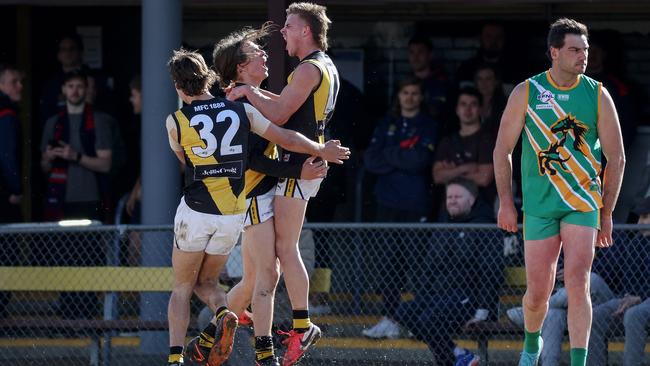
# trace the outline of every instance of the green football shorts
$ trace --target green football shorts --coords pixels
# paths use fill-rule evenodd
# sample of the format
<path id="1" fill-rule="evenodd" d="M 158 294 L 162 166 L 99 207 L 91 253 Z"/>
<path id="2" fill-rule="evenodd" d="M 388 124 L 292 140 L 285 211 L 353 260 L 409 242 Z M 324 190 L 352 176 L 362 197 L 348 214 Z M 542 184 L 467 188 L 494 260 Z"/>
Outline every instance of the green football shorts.
<path id="1" fill-rule="evenodd" d="M 542 240 L 559 234 L 561 224 L 566 223 L 575 225 L 592 227 L 598 230 L 600 229 L 600 209 L 588 212 L 572 211 L 556 217 L 540 217 L 527 214 L 524 214 L 523 229 L 524 240 Z"/>

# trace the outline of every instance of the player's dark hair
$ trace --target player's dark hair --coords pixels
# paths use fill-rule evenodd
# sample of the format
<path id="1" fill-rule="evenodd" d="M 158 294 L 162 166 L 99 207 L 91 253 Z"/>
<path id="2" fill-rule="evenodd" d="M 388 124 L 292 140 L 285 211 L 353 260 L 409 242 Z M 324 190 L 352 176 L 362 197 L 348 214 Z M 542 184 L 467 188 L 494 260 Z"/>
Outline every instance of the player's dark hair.
<path id="1" fill-rule="evenodd" d="M 398 95 L 401 90 L 408 86 L 417 86 L 420 90 L 420 91 L 424 96 L 424 88 L 423 84 L 421 80 L 415 77 L 407 77 L 399 82 L 395 95 L 394 101 L 391 110 L 391 114 L 395 117 L 399 118 L 401 115 L 401 107 L 399 101 L 399 97 Z M 422 104 L 420 107 L 422 112 L 424 109 Z M 424 104 L 424 97 L 422 102 Z"/>
<path id="2" fill-rule="evenodd" d="M 479 191 L 477 186 L 476 183 L 469 179 L 464 177 L 456 177 L 447 182 L 445 190 L 446 191 L 450 185 L 457 185 L 461 186 L 467 190 L 475 199 L 478 198 Z"/>
<path id="3" fill-rule="evenodd" d="M 549 60 L 551 59 L 550 54 L 550 47 L 561 49 L 564 45 L 565 35 L 570 34 L 589 36 L 587 26 L 575 20 L 567 18 L 560 18 L 551 24 L 547 38 L 547 49 L 546 53 Z"/>
<path id="4" fill-rule="evenodd" d="M 207 65 L 202 55 L 194 51 L 189 51 L 182 48 L 178 50 L 175 50 L 168 63 L 169 70 L 172 80 L 177 88 L 182 90 L 187 96 L 198 96 L 210 89 L 217 78 L 215 73 Z"/>
<path id="5" fill-rule="evenodd" d="M 141 76 L 142 75 L 138 74 L 134 76 L 129 83 L 129 88 L 135 90 L 140 91 L 140 93 L 142 89 L 141 80 Z"/>
<path id="6" fill-rule="evenodd" d="M 425 35 L 418 35 L 420 34 L 413 36 L 408 42 L 408 46 L 415 45 L 413 44 L 423 45 L 430 51 L 434 50 L 433 49 L 433 45 L 429 37 L 423 36 Z"/>
<path id="7" fill-rule="evenodd" d="M 461 88 L 458 92 L 458 97 L 456 102 L 456 106 L 457 105 L 461 95 L 467 95 L 472 96 L 478 99 L 479 105 L 482 105 L 483 101 L 483 97 L 479 90 L 476 88 L 472 86 L 466 86 Z"/>
<path id="8" fill-rule="evenodd" d="M 18 72 L 18 69 L 14 66 L 13 65 L 4 63 L 0 63 L 0 79 L 4 77 L 5 73 L 10 71 L 14 71 Z"/>
<path id="9" fill-rule="evenodd" d="M 213 69 L 217 74 L 220 85 L 224 87 L 237 80 L 237 66 L 248 62 L 252 56 L 244 52 L 243 47 L 248 41 L 263 46 L 262 41 L 277 27 L 271 22 L 266 22 L 258 29 L 247 27 L 232 33 L 215 44 L 212 55 L 213 57 Z"/>
<path id="10" fill-rule="evenodd" d="M 60 46 L 61 43 L 65 40 L 70 40 L 74 43 L 77 48 L 77 50 L 81 52 L 84 48 L 83 41 L 82 37 L 77 33 L 71 32 L 73 33 L 67 33 L 61 36 L 57 41 L 57 45 Z"/>
<path id="11" fill-rule="evenodd" d="M 327 34 L 331 20 L 327 17 L 326 12 L 327 8 L 324 6 L 308 2 L 292 3 L 286 10 L 287 15 L 296 14 L 306 21 L 310 28 L 315 42 L 322 51 L 326 51 L 328 48 L 328 43 Z"/>
<path id="12" fill-rule="evenodd" d="M 482 63 L 477 66 L 475 71 L 474 73 L 474 77 L 478 76 L 479 71 L 485 70 L 489 70 L 493 71 L 495 78 L 498 82 L 501 82 L 502 80 L 501 72 L 492 64 L 486 63 Z"/>
<path id="13" fill-rule="evenodd" d="M 81 70 L 74 70 L 68 72 L 64 74 L 63 81 L 62 85 L 63 85 L 72 80 L 75 79 L 81 80 L 85 85 L 88 85 L 88 74 Z"/>

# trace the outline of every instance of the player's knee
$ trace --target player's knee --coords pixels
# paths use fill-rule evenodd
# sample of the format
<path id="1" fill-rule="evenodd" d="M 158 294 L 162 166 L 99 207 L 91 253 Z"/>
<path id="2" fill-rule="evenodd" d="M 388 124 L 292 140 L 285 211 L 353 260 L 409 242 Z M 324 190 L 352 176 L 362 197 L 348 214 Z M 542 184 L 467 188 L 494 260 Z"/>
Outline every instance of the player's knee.
<path id="1" fill-rule="evenodd" d="M 272 265 L 266 266 L 260 270 L 262 282 L 268 287 L 275 288 L 279 280 L 280 274 L 279 264 L 274 264 Z"/>
<path id="2" fill-rule="evenodd" d="M 546 292 L 540 291 L 532 291 L 529 289 L 526 293 L 523 300 L 524 306 L 534 311 L 542 310 L 548 306 L 548 297 Z"/>
<path id="3" fill-rule="evenodd" d="M 276 246 L 276 254 L 281 262 L 285 263 L 288 261 L 293 261 L 298 260 L 300 256 L 299 251 L 297 246 L 287 245 L 282 246 Z"/>
<path id="4" fill-rule="evenodd" d="M 586 300 L 590 300 L 590 296 L 589 281 L 584 281 L 577 280 L 570 283 L 565 283 L 565 285 L 569 299 L 575 300 L 579 300 L 581 299 Z"/>
<path id="5" fill-rule="evenodd" d="M 190 283 L 183 283 L 179 284 L 175 284 L 172 290 L 172 296 L 177 297 L 175 298 L 187 299 L 191 298 L 192 295 L 194 290 L 194 285 Z"/>

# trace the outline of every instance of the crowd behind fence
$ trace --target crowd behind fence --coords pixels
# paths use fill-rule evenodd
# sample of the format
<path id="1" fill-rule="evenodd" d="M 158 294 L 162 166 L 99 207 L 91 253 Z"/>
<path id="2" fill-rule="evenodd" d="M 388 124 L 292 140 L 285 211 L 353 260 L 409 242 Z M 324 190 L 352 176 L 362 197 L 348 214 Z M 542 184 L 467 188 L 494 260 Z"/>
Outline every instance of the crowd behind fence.
<path id="1" fill-rule="evenodd" d="M 312 319 L 322 325 L 328 338 L 413 338 L 427 344 L 433 360 L 443 346 L 454 346 L 453 340 L 475 340 L 482 324 L 492 325 L 487 338 L 520 342 L 523 330 L 520 302 L 525 288 L 522 236 L 506 234 L 492 225 L 378 224 L 307 224 L 301 237 L 301 251 L 312 280 Z M 23 224 L 0 227 L 0 360 L 14 364 L 38 364 L 58 359 L 64 365 L 106 364 L 127 365 L 163 360 L 168 346 L 164 327 L 168 294 L 172 280 L 171 263 L 172 226 L 107 226 L 67 227 Z M 649 304 L 650 253 L 650 226 L 625 225 L 616 227 L 614 234 L 616 243 L 611 249 L 596 249 L 591 289 L 594 308 L 594 324 L 589 365 L 606 365 L 595 358 L 607 358 L 607 341 L 626 343 L 625 347 L 645 347 L 648 322 L 634 309 Z M 544 366 L 560 364 L 562 342 L 566 342 L 566 300 L 560 276 L 543 333 L 545 340 Z M 220 278 L 223 285 L 232 287 L 242 273 L 236 249 Z M 288 301 L 281 288 L 277 299 L 276 328 L 288 327 L 290 320 Z M 201 305 L 197 300 L 192 309 L 194 329 L 201 320 Z M 620 313 L 622 302 L 631 302 L 633 306 Z M 388 325 L 372 331 L 378 321 Z M 634 345 L 627 338 L 633 335 L 638 339 Z M 487 351 L 495 351 L 491 343 Z"/>

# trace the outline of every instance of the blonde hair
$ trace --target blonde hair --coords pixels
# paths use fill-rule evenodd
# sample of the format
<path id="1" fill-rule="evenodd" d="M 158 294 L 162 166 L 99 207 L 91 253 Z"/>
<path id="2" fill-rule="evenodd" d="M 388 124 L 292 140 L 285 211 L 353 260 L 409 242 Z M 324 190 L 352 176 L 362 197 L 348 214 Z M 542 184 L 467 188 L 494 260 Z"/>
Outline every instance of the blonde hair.
<path id="1" fill-rule="evenodd" d="M 326 14 L 326 7 L 317 4 L 306 2 L 302 2 L 298 3 L 294 3 L 289 6 L 286 11 L 287 15 L 294 14 L 299 16 L 308 23 L 312 33 L 314 41 L 322 51 L 326 51 L 328 48 L 328 43 L 327 34 L 331 21 Z"/>

